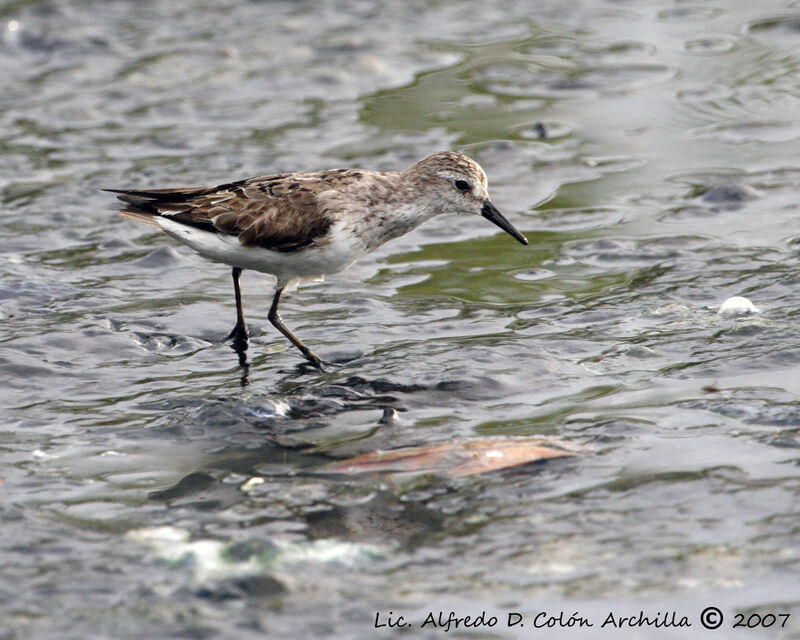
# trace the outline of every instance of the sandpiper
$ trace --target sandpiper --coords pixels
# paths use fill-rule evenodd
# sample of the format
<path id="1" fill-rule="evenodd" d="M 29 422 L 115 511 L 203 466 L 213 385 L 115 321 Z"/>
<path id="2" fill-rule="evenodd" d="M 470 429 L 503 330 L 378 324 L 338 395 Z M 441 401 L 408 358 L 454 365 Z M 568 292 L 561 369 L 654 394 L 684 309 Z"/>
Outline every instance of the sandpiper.
<path id="1" fill-rule="evenodd" d="M 500 213 L 488 196 L 486 174 L 475 161 L 457 152 L 442 152 L 426 157 L 402 172 L 381 172 L 358 169 L 338 169 L 318 172 L 292 173 L 256 177 L 211 187 L 140 190 L 109 189 L 123 202 L 122 216 L 156 227 L 210 260 L 231 265 L 237 313 L 236 325 L 226 339 L 232 339 L 237 350 L 247 348 L 248 332 L 244 320 L 239 279 L 244 268 L 275 275 L 277 284 L 268 319 L 318 369 L 323 371 L 323 361 L 286 327 L 277 311 L 282 293 L 303 280 L 318 280 L 345 268 L 386 241 L 403 235 L 432 217 L 443 213 L 480 214 L 527 246 L 527 239 Z"/>

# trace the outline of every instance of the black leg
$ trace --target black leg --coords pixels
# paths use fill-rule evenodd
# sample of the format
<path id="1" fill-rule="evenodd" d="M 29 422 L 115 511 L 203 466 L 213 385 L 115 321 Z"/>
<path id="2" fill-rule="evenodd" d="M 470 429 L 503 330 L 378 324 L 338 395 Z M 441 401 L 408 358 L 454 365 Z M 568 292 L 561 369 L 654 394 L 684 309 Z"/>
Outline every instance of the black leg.
<path id="1" fill-rule="evenodd" d="M 273 300 L 268 316 L 271 323 L 288 339 L 289 339 L 318 370 L 323 371 L 323 361 L 315 354 L 298 338 L 284 324 L 278 311 L 278 307 L 281 297 L 286 285 L 277 288 Z"/>
<path id="2" fill-rule="evenodd" d="M 233 267 L 232 272 L 237 314 L 237 321 L 235 327 L 227 337 L 226 340 L 233 339 L 235 345 L 245 349 L 248 341 L 248 331 L 244 319 L 241 293 L 239 281 L 242 269 L 237 267 Z"/>

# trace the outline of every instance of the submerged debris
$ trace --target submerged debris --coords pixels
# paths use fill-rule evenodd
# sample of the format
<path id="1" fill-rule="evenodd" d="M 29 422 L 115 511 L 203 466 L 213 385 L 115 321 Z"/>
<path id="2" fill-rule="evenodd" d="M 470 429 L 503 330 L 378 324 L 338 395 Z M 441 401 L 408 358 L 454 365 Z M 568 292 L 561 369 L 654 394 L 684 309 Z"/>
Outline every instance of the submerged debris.
<path id="1" fill-rule="evenodd" d="M 324 466 L 321 470 L 328 473 L 355 474 L 373 472 L 416 473 L 430 473 L 459 477 L 519 466 L 539 460 L 578 455 L 586 450 L 581 446 L 553 438 L 539 436 L 526 438 L 475 439 L 438 443 L 424 446 L 400 448 L 388 451 L 375 451 Z"/>

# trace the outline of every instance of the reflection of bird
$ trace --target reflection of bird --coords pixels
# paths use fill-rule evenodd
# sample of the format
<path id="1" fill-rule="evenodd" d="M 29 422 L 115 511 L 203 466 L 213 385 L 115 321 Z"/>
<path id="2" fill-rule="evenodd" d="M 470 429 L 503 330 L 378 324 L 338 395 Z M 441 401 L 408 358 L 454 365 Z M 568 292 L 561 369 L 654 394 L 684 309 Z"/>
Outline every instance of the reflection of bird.
<path id="1" fill-rule="evenodd" d="M 145 190 L 112 190 L 124 204 L 121 212 L 125 217 L 154 226 L 200 253 L 203 257 L 232 266 L 238 320 L 230 335 L 238 349 L 246 348 L 248 334 L 243 315 L 239 278 L 243 268 L 276 275 L 277 285 L 268 318 L 273 325 L 300 350 L 313 365 L 322 371 L 322 361 L 285 326 L 277 310 L 282 293 L 297 282 L 338 272 L 383 243 L 408 232 L 435 215 L 446 213 L 480 214 L 526 245 L 528 240 L 500 213 L 488 197 L 486 174 L 476 162 L 457 152 L 440 152 L 423 159 L 402 172 L 382 172 L 348 169 L 257 177 L 212 187 Z"/>

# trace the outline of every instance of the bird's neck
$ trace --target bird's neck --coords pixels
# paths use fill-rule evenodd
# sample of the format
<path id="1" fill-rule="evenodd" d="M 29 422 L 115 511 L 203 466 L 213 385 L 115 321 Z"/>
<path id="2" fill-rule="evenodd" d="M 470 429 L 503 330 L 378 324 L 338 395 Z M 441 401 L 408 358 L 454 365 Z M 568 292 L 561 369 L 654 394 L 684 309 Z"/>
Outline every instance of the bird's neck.
<path id="1" fill-rule="evenodd" d="M 405 179 L 403 173 L 382 174 L 381 179 L 375 181 L 364 191 L 362 227 L 359 231 L 369 250 L 373 249 L 387 241 L 405 234 L 441 212 L 429 198 L 419 197 L 419 192 Z"/>

